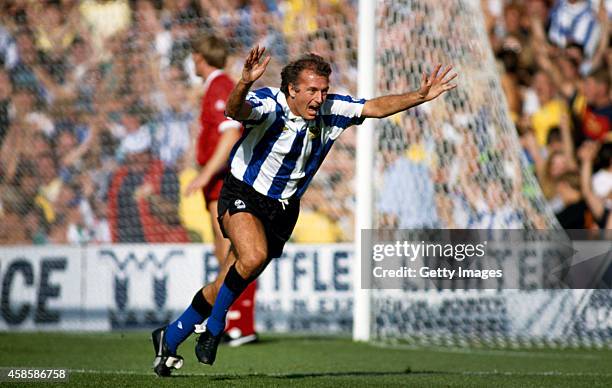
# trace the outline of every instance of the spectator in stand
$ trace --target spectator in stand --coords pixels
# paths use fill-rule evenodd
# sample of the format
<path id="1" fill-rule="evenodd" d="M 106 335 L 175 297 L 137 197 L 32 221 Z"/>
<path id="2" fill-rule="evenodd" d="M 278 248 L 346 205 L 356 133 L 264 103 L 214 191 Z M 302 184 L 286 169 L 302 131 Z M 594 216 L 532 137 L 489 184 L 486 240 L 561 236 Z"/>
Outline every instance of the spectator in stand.
<path id="1" fill-rule="evenodd" d="M 612 198 L 610 198 L 612 191 L 612 143 L 606 143 L 601 146 L 598 154 L 599 164 L 599 170 L 594 170 L 597 171 L 593 174 L 592 181 L 593 192 L 596 196 L 609 203 Z"/>
<path id="2" fill-rule="evenodd" d="M 129 133 L 122 141 L 120 147 L 125 157 L 123 164 L 114 172 L 108 194 L 108 216 L 113 242 L 178 242 L 190 242 L 187 233 L 181 224 L 178 214 L 179 194 L 179 183 L 175 171 L 164 166 L 161 161 L 153 158 L 150 151 L 151 139 L 149 132 L 141 128 L 135 132 Z"/>
<path id="3" fill-rule="evenodd" d="M 39 193 L 45 200 L 52 204 L 56 202 L 59 196 L 63 183 L 59 176 L 55 156 L 51 153 L 44 153 L 37 159 L 38 161 L 37 166 L 39 175 L 41 180 L 40 183 Z M 49 211 L 45 211 L 45 218 L 50 224 L 55 220 L 55 212 L 52 207 Z"/>
<path id="4" fill-rule="evenodd" d="M 612 101 L 610 97 L 610 80 L 608 70 L 601 68 L 586 77 L 584 84 L 584 94 L 586 101 L 586 106 L 580 118 L 580 128 L 583 136 L 589 139 L 600 141 L 611 140 L 610 138 L 612 127 Z"/>
<path id="5" fill-rule="evenodd" d="M 0 67 L 4 69 L 10 69 L 16 64 L 18 59 L 17 48 L 11 32 L 4 24 L 7 23 L 7 18 L 0 16 Z M 4 16 L 2 10 L 0 10 L 0 14 Z"/>
<path id="6" fill-rule="evenodd" d="M 62 186 L 56 206 L 56 210 L 57 216 L 54 223 L 51 226 L 48 237 L 50 243 L 59 244 L 83 244 L 91 241 L 90 231 L 86 228 L 84 218 L 81 209 L 81 199 L 76 184 L 67 184 Z"/>
<path id="7" fill-rule="evenodd" d="M 556 96 L 556 90 L 549 76 L 546 72 L 540 71 L 534 77 L 533 84 L 539 103 L 539 108 L 531 117 L 531 123 L 539 146 L 545 146 L 548 134 L 551 129 L 560 125 L 561 117 L 567 114 L 567 108 L 564 101 Z"/>
<path id="8" fill-rule="evenodd" d="M 16 32 L 15 38 L 17 43 L 19 59 L 15 66 L 10 71 L 11 80 L 15 88 L 28 89 L 36 94 L 37 100 L 49 103 L 52 99 L 50 92 L 53 87 L 54 80 L 52 81 L 47 70 L 40 66 L 40 56 L 35 47 L 31 31 L 27 29 L 22 29 Z"/>
<path id="9" fill-rule="evenodd" d="M 34 213 L 39 223 L 47 230 L 49 225 L 47 216 L 53 212 L 52 205 L 45 197 L 39 194 L 39 190 L 41 181 L 38 169 L 34 161 L 21 162 L 18 168 L 16 177 L 14 182 L 20 196 L 20 201 L 23 208 L 21 211 L 23 216 L 30 212 Z"/>
<path id="10" fill-rule="evenodd" d="M 586 140 L 580 148 L 578 154 L 581 162 L 580 179 L 581 188 L 588 206 L 598 227 L 602 229 L 612 229 L 612 180 L 611 176 L 612 166 L 612 145 L 608 144 L 601 155 L 603 164 L 602 171 L 599 172 L 592 178 L 594 162 L 600 147 L 598 143 Z"/>
<path id="11" fill-rule="evenodd" d="M 0 245 L 10 245 L 29 244 L 28 232 L 25 223 L 22 221 L 28 206 L 22 200 L 18 190 L 11 188 L 1 188 L 0 193 Z"/>
<path id="12" fill-rule="evenodd" d="M 33 106 L 30 90 L 25 89 L 21 89 L 13 93 L 12 103 L 11 108 L 14 115 L 10 124 L 9 129 L 0 148 L 0 167 L 4 181 L 9 182 L 13 179 L 18 172 L 18 166 L 22 161 L 32 160 L 35 150 L 32 145 L 35 136 L 38 132 L 40 121 L 37 112 L 32 112 Z"/>
<path id="13" fill-rule="evenodd" d="M 128 28 L 131 20 L 131 12 L 128 0 L 116 0 L 112 1 L 100 0 L 83 0 L 79 6 L 80 15 L 84 22 L 91 32 L 92 44 L 96 54 L 106 59 L 111 54 L 108 45 L 109 39 Z"/>
<path id="14" fill-rule="evenodd" d="M 194 121 L 193 109 L 187 87 L 187 77 L 181 68 L 173 65 L 161 74 L 155 68 L 153 75 L 156 82 L 156 89 L 163 92 L 163 102 L 160 106 L 159 111 L 152 124 L 154 136 L 153 143 L 154 154 L 168 166 L 178 167 L 190 148 L 190 128 Z"/>
<path id="15" fill-rule="evenodd" d="M 576 43 L 581 46 L 588 57 L 592 57 L 595 53 L 600 36 L 600 27 L 597 21 L 597 16 L 588 0 L 557 0 L 550 13 L 550 26 L 548 32 L 549 39 L 556 45 L 563 48 L 568 46 L 571 43 Z"/>
<path id="16" fill-rule="evenodd" d="M 133 27 L 134 31 L 138 37 L 146 42 L 145 50 L 139 54 L 154 61 L 160 61 L 160 65 L 161 69 L 166 69 L 170 64 L 173 39 L 171 32 L 165 28 L 160 19 L 159 12 L 155 7 L 152 1 L 148 0 L 138 0 L 135 4 L 134 18 L 135 22 Z"/>
<path id="17" fill-rule="evenodd" d="M 601 29 L 599 41 L 594 55 L 585 62 L 584 57 L 584 48 L 575 43 L 570 43 L 564 50 L 549 45 L 546 40 L 542 22 L 536 18 L 532 18 L 531 23 L 534 40 L 541 49 L 537 51 L 537 61 L 540 68 L 550 74 L 552 79 L 571 109 L 573 125 L 577 130 L 573 133 L 574 140 L 579 146 L 586 136 L 581 129 L 585 106 L 585 97 L 583 93 L 584 78 L 580 76 L 590 73 L 604 64 L 610 36 L 609 31 L 609 18 L 606 12 L 604 1 L 601 0 L 597 18 Z"/>
<path id="18" fill-rule="evenodd" d="M 46 67 L 50 69 L 50 74 L 56 82 L 63 82 L 65 74 L 66 62 L 66 54 L 76 37 L 76 33 L 63 17 L 60 3 L 57 1 L 46 1 L 42 6 L 42 11 L 38 13 L 39 19 L 32 24 L 34 28 L 35 44 L 40 53 Z"/>
<path id="19" fill-rule="evenodd" d="M 411 156 L 402 156 L 385 170 L 383 178 L 384 183 L 378 207 L 379 211 L 389 217 L 389 226 L 399 228 L 435 228 L 439 223 L 436 209 L 433 183 L 429 173 L 427 161 L 423 159 L 423 155 L 416 154 Z M 419 206 L 412 206 L 418 202 Z"/>
<path id="20" fill-rule="evenodd" d="M 555 182 L 557 195 L 561 201 L 561 206 L 555 210 L 555 214 L 559 222 L 564 229 L 583 229 L 587 228 L 586 212 L 588 208 L 581 191 L 579 174 L 575 172 L 566 172 L 558 177 Z"/>

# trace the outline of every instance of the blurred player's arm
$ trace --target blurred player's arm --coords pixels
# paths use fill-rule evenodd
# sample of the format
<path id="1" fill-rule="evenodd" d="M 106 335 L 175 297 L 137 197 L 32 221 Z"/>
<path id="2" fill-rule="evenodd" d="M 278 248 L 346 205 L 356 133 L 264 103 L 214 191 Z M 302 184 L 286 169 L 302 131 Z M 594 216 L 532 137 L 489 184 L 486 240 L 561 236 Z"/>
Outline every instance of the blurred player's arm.
<path id="1" fill-rule="evenodd" d="M 243 69 L 241 78 L 231 92 L 226 105 L 226 115 L 236 120 L 246 120 L 250 116 L 252 108 L 250 104 L 246 101 L 246 97 L 253 83 L 263 75 L 270 60 L 270 56 L 268 56 L 260 63 L 266 48 L 257 46 L 250 50 L 250 52 L 245 62 Z"/>
<path id="2" fill-rule="evenodd" d="M 214 176 L 222 171 L 226 167 L 232 148 L 240 137 L 240 126 L 236 121 L 236 126 L 231 127 L 224 130 L 220 138 L 216 148 L 211 158 L 202 168 L 199 174 L 189 184 L 185 191 L 185 195 L 189 196 L 207 185 Z"/>
<path id="3" fill-rule="evenodd" d="M 439 63 L 434 69 L 429 77 L 423 71 L 420 89 L 403 94 L 382 96 L 366 101 L 362 113 L 362 117 L 377 118 L 383 118 L 408 109 L 420 104 L 434 99 L 443 93 L 456 87 L 456 84 L 450 82 L 458 75 L 455 73 L 446 78 L 453 66 L 449 66 L 440 74 L 441 65 Z"/>

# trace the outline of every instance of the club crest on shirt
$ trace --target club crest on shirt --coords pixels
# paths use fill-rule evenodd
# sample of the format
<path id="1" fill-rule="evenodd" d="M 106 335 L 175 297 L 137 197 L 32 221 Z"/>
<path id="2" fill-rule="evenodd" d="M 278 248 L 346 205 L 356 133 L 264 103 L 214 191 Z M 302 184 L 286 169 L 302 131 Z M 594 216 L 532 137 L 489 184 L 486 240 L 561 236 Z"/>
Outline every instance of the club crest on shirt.
<path id="1" fill-rule="evenodd" d="M 312 126 L 308 128 L 308 135 L 310 139 L 313 139 L 320 136 L 321 132 L 321 127 L 317 126 Z"/>

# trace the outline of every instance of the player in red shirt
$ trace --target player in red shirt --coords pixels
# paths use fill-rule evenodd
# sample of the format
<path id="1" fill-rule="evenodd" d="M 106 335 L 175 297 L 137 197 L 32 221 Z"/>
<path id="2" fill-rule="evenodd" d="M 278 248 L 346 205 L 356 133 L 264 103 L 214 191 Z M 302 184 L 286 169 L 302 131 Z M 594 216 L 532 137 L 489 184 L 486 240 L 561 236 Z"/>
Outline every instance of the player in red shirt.
<path id="1" fill-rule="evenodd" d="M 194 39 L 192 46 L 192 54 L 197 75 L 205 79 L 200 118 L 201 130 L 197 143 L 197 161 L 201 168 L 200 173 L 191 181 L 186 190 L 186 195 L 202 190 L 213 225 L 215 254 L 220 264 L 220 271 L 226 271 L 232 263 L 226 263 L 230 246 L 229 240 L 224 238 L 220 229 L 217 218 L 217 204 L 225 175 L 229 172 L 228 160 L 232 148 L 241 135 L 242 127 L 239 122 L 226 118 L 224 113 L 226 101 L 235 84 L 228 75 L 223 72 L 227 56 L 227 44 L 217 37 L 211 36 L 202 36 Z M 229 344 L 236 346 L 257 340 L 254 325 L 254 297 L 256 285 L 253 285 L 242 294 L 241 298 L 234 303 L 228 314 L 228 324 L 226 330 Z M 213 304 L 215 298 L 204 293 L 204 297 L 208 303 Z"/>

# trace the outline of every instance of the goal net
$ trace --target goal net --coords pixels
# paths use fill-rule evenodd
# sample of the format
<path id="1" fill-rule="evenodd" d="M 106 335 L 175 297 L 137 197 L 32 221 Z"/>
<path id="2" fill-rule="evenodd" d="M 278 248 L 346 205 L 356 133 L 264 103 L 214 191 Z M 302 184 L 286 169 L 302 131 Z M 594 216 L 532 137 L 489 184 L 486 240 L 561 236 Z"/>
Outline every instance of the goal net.
<path id="1" fill-rule="evenodd" d="M 429 73 L 435 64 L 452 64 L 458 75 L 458 87 L 441 98 L 375 123 L 374 204 L 374 227 L 384 229 L 561 229 L 555 218 L 547 207 L 539 187 L 523 156 L 515 127 L 511 120 L 500 82 L 500 75 L 492 54 L 479 2 L 462 0 L 435 2 L 423 0 L 400 0 L 376 2 L 376 94 L 399 93 L 418 85 L 423 72 Z M 355 325 L 370 323 L 370 339 L 422 345 L 478 345 L 483 346 L 582 345 L 602 346 L 611 342 L 612 293 L 608 290 L 388 290 L 372 289 L 369 295 L 370 318 L 355 316 Z"/>

